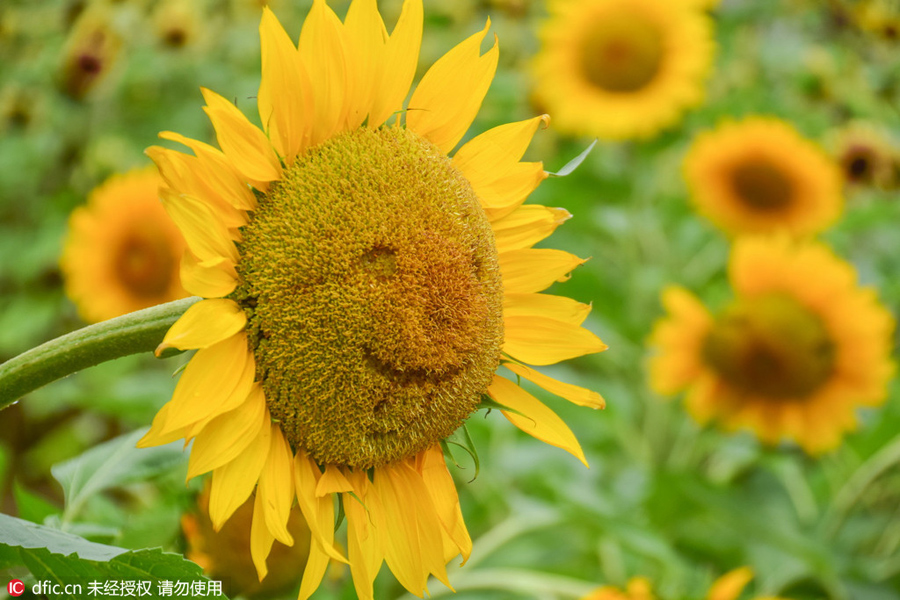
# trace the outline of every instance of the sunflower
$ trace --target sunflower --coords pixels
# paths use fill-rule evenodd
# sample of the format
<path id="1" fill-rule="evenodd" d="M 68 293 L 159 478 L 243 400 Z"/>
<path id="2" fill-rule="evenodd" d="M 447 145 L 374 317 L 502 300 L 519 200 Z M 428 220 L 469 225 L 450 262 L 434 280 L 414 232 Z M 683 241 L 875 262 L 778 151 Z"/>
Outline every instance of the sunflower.
<path id="1" fill-rule="evenodd" d="M 714 48 L 710 18 L 688 2 L 670 2 L 666 0 L 555 0 L 550 2 L 551 18 L 541 31 L 542 48 L 536 58 L 534 67 L 536 103 L 554 113 L 555 123 L 563 131 L 609 139 L 646 138 L 675 123 L 687 108 L 697 105 L 703 97 L 703 82 L 710 68 Z"/>
<path id="2" fill-rule="evenodd" d="M 210 489 L 208 482 L 197 498 L 197 508 L 182 515 L 181 526 L 187 545 L 185 556 L 202 567 L 206 575 L 214 580 L 222 581 L 224 591 L 229 597 L 264 598 L 283 595 L 296 587 L 295 573 L 303 568 L 307 559 L 310 543 L 310 532 L 298 507 L 294 505 L 286 527 L 295 542 L 291 547 L 275 542 L 268 561 L 273 566 L 272 575 L 259 582 L 250 553 L 250 526 L 252 521 L 254 500 L 249 499 L 236 509 L 229 521 L 218 531 L 214 529 L 208 514 Z"/>
<path id="3" fill-rule="evenodd" d="M 63 53 L 59 83 L 61 90 L 74 99 L 82 99 L 104 79 L 108 76 L 116 62 L 120 52 L 123 40 L 114 27 L 114 16 L 109 8 L 97 5 L 97 8 L 88 9 L 78 17 L 67 40 Z"/>
<path id="4" fill-rule="evenodd" d="M 448 52 L 429 69 L 403 109 L 417 63 L 423 17 L 421 0 L 406 0 L 394 31 L 388 36 L 374 0 L 355 0 L 342 23 L 323 0 L 315 1 L 295 46 L 270 9 L 264 9 L 261 23 L 262 77 L 257 99 L 262 131 L 228 100 L 204 88 L 203 95 L 221 150 L 167 131 L 160 136 L 191 148 L 193 156 L 155 146 L 147 150 L 163 176 L 162 202 L 184 233 L 188 246 L 181 280 L 188 291 L 203 297 L 168 332 L 160 348 L 198 349 L 140 446 L 193 439 L 188 477 L 212 471 L 209 513 L 217 529 L 256 490 L 250 549 L 261 578 L 272 541 L 293 542 L 284 525 L 295 498 L 310 528 L 313 540 L 299 595 L 305 600 L 318 587 L 329 560 L 348 562 L 359 597 L 372 599 L 374 579 L 384 561 L 409 592 L 422 596 L 430 573 L 449 586 L 445 564 L 458 554 L 467 559 L 472 547 L 441 445 L 480 405 L 496 406 L 517 427 L 584 460 L 577 440 L 557 415 L 509 379 L 495 374 L 498 366 L 574 403 L 599 408 L 604 404 L 598 393 L 555 380 L 526 365 L 547 365 L 606 348 L 598 338 L 581 326 L 591 307 L 563 297 L 540 293 L 585 261 L 563 251 L 530 248 L 570 216 L 565 210 L 521 204 L 546 176 L 540 163 L 519 161 L 545 116 L 499 126 L 471 139 L 449 158 L 477 113 L 497 67 L 497 44 L 482 56 L 480 48 L 490 24 Z M 347 523 L 347 557 L 334 547 L 334 497 L 342 501 Z"/>
<path id="5" fill-rule="evenodd" d="M 852 7 L 853 20 L 861 30 L 877 35 L 886 41 L 894 43 L 900 40 L 900 3 L 895 0 L 863 0 Z"/>
<path id="6" fill-rule="evenodd" d="M 753 117 L 742 121 L 725 123 L 715 130 L 698 135 L 685 158 L 684 171 L 696 208 L 722 229 L 733 234 L 771 232 L 782 228 L 795 235 L 815 233 L 831 225 L 838 217 L 842 208 L 841 175 L 837 165 L 817 146 L 800 136 L 791 125 L 776 119 Z"/>
<path id="7" fill-rule="evenodd" d="M 753 577 L 752 570 L 746 566 L 731 571 L 717 579 L 712 585 L 705 596 L 705 600 L 737 600 L 743 590 Z M 611 586 L 602 586 L 580 600 L 656 600 L 649 583 L 645 578 L 636 577 L 629 581 L 626 590 L 620 590 Z M 757 597 L 753 600 L 784 600 L 774 597 Z"/>
<path id="8" fill-rule="evenodd" d="M 203 32 L 202 22 L 204 18 L 202 8 L 196 1 L 174 0 L 165 0 L 154 8 L 152 17 L 153 25 L 159 43 L 170 50 L 179 50 L 187 48 L 195 44 Z"/>
<path id="9" fill-rule="evenodd" d="M 869 123 L 854 123 L 834 133 L 832 145 L 835 157 L 842 170 L 845 182 L 854 186 L 873 186 L 881 188 L 889 188 L 896 184 L 898 153 L 882 131 Z"/>
<path id="10" fill-rule="evenodd" d="M 650 383 L 657 392 L 670 395 L 687 389 L 686 405 L 690 413 L 702 424 L 714 418 L 727 428 L 749 427 L 766 443 L 774 444 L 784 437 L 792 439 L 813 455 L 838 447 L 843 433 L 856 427 L 855 407 L 881 405 L 894 367 L 890 358 L 893 317 L 879 304 L 873 290 L 857 287 L 855 270 L 817 242 L 792 242 L 787 237 L 770 238 L 741 238 L 736 242 L 728 268 L 736 299 L 714 316 L 689 292 L 679 288 L 666 289 L 662 300 L 670 315 L 657 324 L 650 341 L 659 354 L 650 360 Z"/>
<path id="11" fill-rule="evenodd" d="M 161 181 L 155 167 L 151 166 L 111 177 L 89 195 L 87 205 L 76 209 L 71 215 L 61 260 L 66 293 L 77 305 L 82 318 L 89 322 L 96 322 L 187 296 L 179 280 L 179 263 L 185 248 L 184 238 L 158 201 L 157 191 Z"/>

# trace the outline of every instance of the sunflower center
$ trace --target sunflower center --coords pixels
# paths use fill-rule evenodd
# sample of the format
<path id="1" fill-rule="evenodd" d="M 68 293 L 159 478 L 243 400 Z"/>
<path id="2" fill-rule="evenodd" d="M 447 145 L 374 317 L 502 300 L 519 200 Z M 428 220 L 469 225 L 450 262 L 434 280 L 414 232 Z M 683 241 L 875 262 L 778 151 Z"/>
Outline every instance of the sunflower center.
<path id="1" fill-rule="evenodd" d="M 842 161 L 847 179 L 853 182 L 868 182 L 872 177 L 874 158 L 873 154 L 870 149 L 863 147 L 852 148 L 844 157 Z"/>
<path id="2" fill-rule="evenodd" d="M 250 342 L 271 414 L 295 448 L 303 447 L 319 462 L 367 469 L 416 454 L 452 433 L 475 410 L 499 362 L 502 339 L 502 287 L 492 230 L 468 181 L 434 145 L 405 129 L 394 127 L 375 130 L 361 129 L 333 137 L 299 157 L 261 199 L 250 223 L 243 230 L 239 271 L 241 282 L 235 296 L 249 315 Z"/>
<path id="3" fill-rule="evenodd" d="M 780 209 L 790 205 L 793 194 L 793 183 L 779 166 L 764 158 L 755 158 L 742 163 L 736 166 L 732 174 L 732 183 L 735 194 L 751 209 L 764 211 Z"/>
<path id="4" fill-rule="evenodd" d="M 157 297 L 166 293 L 172 283 L 173 273 L 177 273 L 177 258 L 173 253 L 166 236 L 160 231 L 153 231 L 138 225 L 124 236 L 114 254 L 113 263 L 113 270 L 117 280 L 135 296 L 149 298 Z"/>
<path id="5" fill-rule="evenodd" d="M 608 92 L 621 93 L 634 92 L 646 86 L 655 78 L 661 67 L 664 55 L 662 34 L 658 27 L 640 14 L 629 11 L 621 14 L 611 15 L 599 21 L 581 43 L 580 52 L 582 73 L 590 83 Z"/>
<path id="6" fill-rule="evenodd" d="M 819 318 L 791 297 L 776 293 L 754 298 L 736 301 L 718 317 L 703 346 L 703 354 L 706 362 L 713 367 L 723 379 L 744 392 L 778 400 L 800 400 L 817 390 L 830 376 L 834 368 L 835 350 L 830 335 Z"/>

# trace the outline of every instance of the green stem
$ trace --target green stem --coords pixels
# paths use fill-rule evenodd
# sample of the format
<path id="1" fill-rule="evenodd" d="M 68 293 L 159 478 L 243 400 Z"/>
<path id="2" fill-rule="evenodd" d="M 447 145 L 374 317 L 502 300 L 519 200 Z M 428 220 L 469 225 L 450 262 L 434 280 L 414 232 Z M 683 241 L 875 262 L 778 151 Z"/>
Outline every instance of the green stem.
<path id="1" fill-rule="evenodd" d="M 157 347 L 170 327 L 200 297 L 191 297 L 138 311 L 83 328 L 50 341 L 19 355 L 0 365 L 0 410 L 31 391 L 83 369 L 111 360 L 133 354 L 152 351 Z"/>

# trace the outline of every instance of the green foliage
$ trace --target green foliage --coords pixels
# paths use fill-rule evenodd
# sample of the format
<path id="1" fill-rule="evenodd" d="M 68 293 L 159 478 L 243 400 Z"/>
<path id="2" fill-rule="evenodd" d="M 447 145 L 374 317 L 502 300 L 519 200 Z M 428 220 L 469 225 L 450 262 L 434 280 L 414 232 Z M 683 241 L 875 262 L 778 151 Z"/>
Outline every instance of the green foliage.
<path id="1" fill-rule="evenodd" d="M 7 569 L 23 565 L 35 580 L 61 586 L 81 585 L 82 594 L 54 594 L 55 598 L 78 600 L 88 594 L 89 582 L 134 581 L 152 582 L 152 590 L 156 593 L 158 581 L 201 581 L 208 583 L 200 567 L 178 555 L 164 552 L 160 548 L 135 551 L 94 543 L 64 532 L 0 514 L 0 568 Z M 213 594 L 208 597 L 227 598 L 222 594 Z"/>
<path id="2" fill-rule="evenodd" d="M 170 471 L 175 467 L 184 464 L 185 455 L 179 443 L 139 450 L 135 444 L 146 433 L 145 429 L 127 434 L 94 447 L 78 457 L 52 467 L 52 473 L 63 489 L 66 501 L 64 521 L 77 515 L 88 500 L 104 490 L 132 483 L 150 480 Z"/>

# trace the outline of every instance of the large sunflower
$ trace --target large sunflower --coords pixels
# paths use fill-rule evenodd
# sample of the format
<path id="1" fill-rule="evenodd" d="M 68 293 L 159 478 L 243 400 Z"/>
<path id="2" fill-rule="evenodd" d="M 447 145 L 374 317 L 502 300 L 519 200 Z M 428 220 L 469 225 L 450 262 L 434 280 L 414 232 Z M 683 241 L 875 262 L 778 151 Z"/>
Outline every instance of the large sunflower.
<path id="1" fill-rule="evenodd" d="M 842 181 L 839 168 L 819 147 L 804 138 L 788 123 L 772 118 L 752 117 L 739 122 L 727 122 L 714 130 L 698 135 L 685 158 L 684 171 L 696 209 L 724 230 L 732 234 L 773 232 L 782 229 L 796 235 L 815 233 L 831 225 L 839 216 L 843 203 L 841 191 Z"/>
<path id="2" fill-rule="evenodd" d="M 549 3 L 552 16 L 541 31 L 542 48 L 535 60 L 535 95 L 537 103 L 553 113 L 556 125 L 564 131 L 610 139 L 646 138 L 675 123 L 686 109 L 699 103 L 703 96 L 703 82 L 710 68 L 714 48 L 710 18 L 689 2 L 671 2 L 667 0 L 554 0 Z"/>
<path id="3" fill-rule="evenodd" d="M 581 326 L 591 307 L 563 297 L 539 294 L 584 261 L 560 250 L 530 248 L 570 216 L 564 210 L 521 204 L 546 176 L 541 164 L 519 161 L 545 116 L 500 126 L 474 138 L 448 158 L 475 117 L 497 66 L 497 44 L 482 56 L 480 49 L 488 27 L 459 44 L 430 68 L 403 109 L 416 66 L 422 26 L 422 0 L 406 0 L 394 32 L 387 34 L 374 0 L 355 0 L 343 24 L 323 0 L 316 0 L 302 28 L 298 48 L 267 8 L 261 21 L 262 75 L 257 102 L 263 129 L 257 128 L 228 100 L 204 88 L 203 92 L 221 150 L 170 132 L 160 136 L 192 148 L 194 156 L 157 147 L 148 150 L 166 181 L 160 192 L 163 204 L 184 232 L 189 247 L 182 276 L 186 290 L 203 297 L 170 330 L 160 348 L 198 349 L 179 380 L 172 400 L 161 409 L 141 446 L 193 439 L 188 477 L 213 471 L 209 511 L 216 528 L 256 489 L 250 549 L 261 577 L 272 541 L 292 542 L 284 526 L 295 497 L 310 527 L 313 540 L 299 595 L 303 600 L 316 589 L 330 560 L 349 562 L 358 596 L 372 599 L 372 582 L 384 561 L 408 591 L 422 596 L 430 573 L 448 585 L 445 564 L 459 553 L 466 559 L 472 548 L 441 445 L 489 395 L 516 427 L 585 459 L 571 431 L 550 409 L 496 370 L 502 361 L 509 371 L 579 405 L 602 407 L 600 394 L 557 381 L 522 364 L 545 365 L 606 348 L 598 338 Z M 347 558 L 334 548 L 334 495 L 341 500 L 347 521 Z"/>
<path id="4" fill-rule="evenodd" d="M 890 358 L 893 317 L 879 304 L 873 290 L 857 287 L 855 270 L 819 243 L 799 243 L 783 238 L 740 238 L 736 243 L 728 269 L 737 298 L 714 317 L 691 293 L 679 288 L 666 289 L 662 300 L 670 315 L 657 324 L 650 341 L 658 352 L 650 364 L 651 385 L 662 395 L 687 390 L 686 407 L 701 424 L 714 419 L 727 428 L 750 427 L 764 442 L 776 444 L 782 437 L 793 439 L 809 453 L 820 453 L 839 446 L 843 433 L 856 427 L 855 408 L 880 405 L 884 401 L 887 384 L 895 368 Z"/>
<path id="5" fill-rule="evenodd" d="M 157 192 L 161 180 L 153 165 L 113 176 L 90 193 L 86 205 L 74 210 L 70 219 L 61 264 L 67 294 L 76 304 L 82 318 L 89 322 L 97 322 L 187 296 L 179 280 L 179 264 L 186 245 L 182 235 L 159 203 Z"/>

